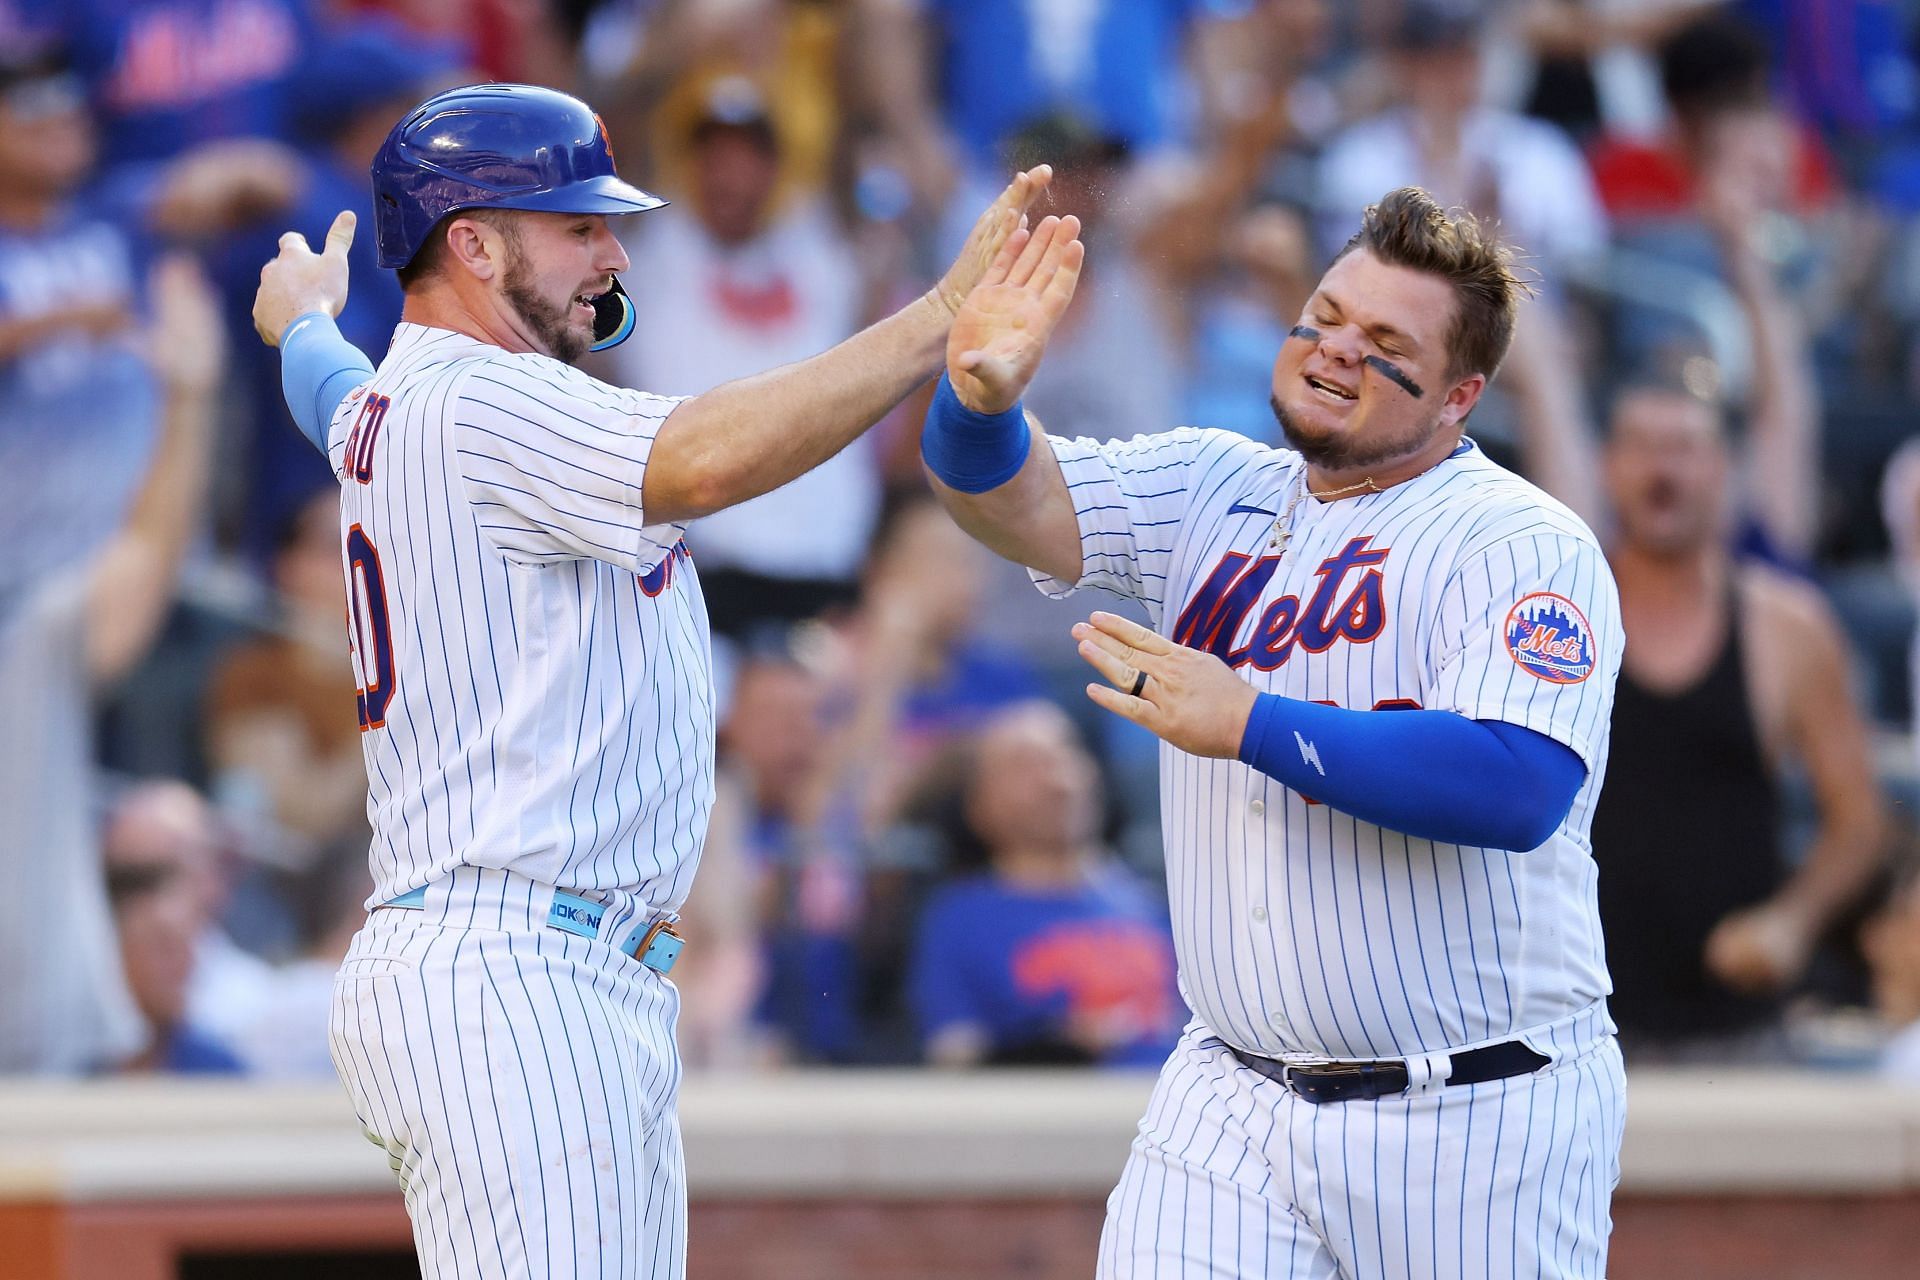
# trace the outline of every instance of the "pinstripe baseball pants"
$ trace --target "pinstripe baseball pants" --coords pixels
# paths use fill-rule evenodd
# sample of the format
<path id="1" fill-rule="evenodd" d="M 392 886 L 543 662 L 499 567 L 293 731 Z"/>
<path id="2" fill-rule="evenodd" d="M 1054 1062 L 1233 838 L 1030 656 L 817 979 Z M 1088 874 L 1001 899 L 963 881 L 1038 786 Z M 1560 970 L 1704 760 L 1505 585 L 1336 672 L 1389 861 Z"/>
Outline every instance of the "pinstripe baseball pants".
<path id="1" fill-rule="evenodd" d="M 334 1061 L 369 1138 L 385 1149 L 402 1188 L 426 1280 L 507 1280 L 522 1277 L 616 1280 L 680 1280 L 685 1271 L 685 1178 L 675 1106 L 680 1069 L 673 1033 L 679 997 L 671 983 L 606 943 L 540 927 L 542 909 L 504 929 L 455 925 L 412 911 L 378 910 L 356 937 L 336 983 L 329 1030 Z"/>
<path id="2" fill-rule="evenodd" d="M 1618 1047 L 1609 1036 L 1535 1074 L 1387 1098 L 1317 1105 L 1238 1063 L 1205 1027 L 1190 1029 L 1164 1068 L 1119 1185 L 1110 1196 L 1097 1273 L 1101 1280 L 1475 1280 L 1603 1277 L 1624 1113 L 1624 1078 Z"/>

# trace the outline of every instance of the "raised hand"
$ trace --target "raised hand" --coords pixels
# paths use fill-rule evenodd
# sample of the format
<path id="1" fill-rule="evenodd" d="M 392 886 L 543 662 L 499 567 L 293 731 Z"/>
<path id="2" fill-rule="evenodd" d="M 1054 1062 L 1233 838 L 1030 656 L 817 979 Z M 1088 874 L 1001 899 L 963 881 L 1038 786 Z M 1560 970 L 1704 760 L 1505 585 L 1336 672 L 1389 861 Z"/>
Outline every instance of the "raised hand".
<path id="1" fill-rule="evenodd" d="M 1084 255 L 1078 218 L 1047 216 L 1029 233 L 1010 234 L 977 286 L 967 296 L 948 336 L 947 369 L 956 394 L 967 407 L 982 413 L 1002 413 L 1018 400 L 1035 373 L 1052 334 L 1074 295 Z"/>
<path id="2" fill-rule="evenodd" d="M 322 310 L 337 318 L 348 296 L 349 276 L 347 252 L 353 240 L 356 218 L 350 210 L 340 212 L 329 229 L 322 252 L 315 254 L 300 233 L 290 231 L 280 238 L 278 255 L 263 267 L 252 314 L 257 333 L 267 345 L 276 347 L 287 326 L 300 315 Z"/>
<path id="3" fill-rule="evenodd" d="M 153 313 L 146 344 L 148 359 L 164 386 L 174 395 L 209 396 L 216 390 L 226 365 L 227 339 L 217 296 L 202 270 L 190 256 L 175 253 L 160 260 L 151 273 L 149 290 Z"/>
<path id="4" fill-rule="evenodd" d="M 1022 234 L 1028 209 L 1052 181 L 1052 168 L 1042 164 L 1016 174 L 1009 184 L 978 218 L 958 256 L 935 288 L 935 297 L 948 313 L 957 314 L 968 296 L 994 266 L 1009 240 Z"/>

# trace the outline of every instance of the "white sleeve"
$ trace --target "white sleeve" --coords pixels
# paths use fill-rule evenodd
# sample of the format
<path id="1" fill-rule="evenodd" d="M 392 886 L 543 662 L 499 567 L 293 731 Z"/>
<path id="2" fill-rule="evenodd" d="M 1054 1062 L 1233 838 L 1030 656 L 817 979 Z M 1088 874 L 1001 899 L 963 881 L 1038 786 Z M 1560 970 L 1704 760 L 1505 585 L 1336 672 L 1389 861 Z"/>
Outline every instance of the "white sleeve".
<path id="1" fill-rule="evenodd" d="M 1074 503 L 1082 554 L 1082 575 L 1072 584 L 1030 569 L 1030 576 L 1043 593 L 1058 599 L 1083 586 L 1100 587 L 1144 603 L 1157 626 L 1174 548 L 1200 464 L 1228 442 L 1247 443 L 1227 432 L 1182 427 L 1172 432 L 1109 442 L 1048 436 Z"/>
<path id="2" fill-rule="evenodd" d="M 542 564 L 593 558 L 642 575 L 655 567 L 680 540 L 684 529 L 678 524 L 647 525 L 642 506 L 643 475 L 657 431 L 681 400 L 612 387 L 550 360 L 489 361 L 464 377 L 453 413 L 455 459 L 480 528 L 509 560 Z"/>
<path id="3" fill-rule="evenodd" d="M 1617 589 L 1601 550 L 1588 539 L 1555 530 L 1513 537 L 1469 558 L 1454 571 L 1443 589 L 1428 649 L 1423 705 L 1480 720 L 1499 720 L 1539 732 L 1572 748 L 1591 767 L 1606 736 L 1624 644 Z"/>

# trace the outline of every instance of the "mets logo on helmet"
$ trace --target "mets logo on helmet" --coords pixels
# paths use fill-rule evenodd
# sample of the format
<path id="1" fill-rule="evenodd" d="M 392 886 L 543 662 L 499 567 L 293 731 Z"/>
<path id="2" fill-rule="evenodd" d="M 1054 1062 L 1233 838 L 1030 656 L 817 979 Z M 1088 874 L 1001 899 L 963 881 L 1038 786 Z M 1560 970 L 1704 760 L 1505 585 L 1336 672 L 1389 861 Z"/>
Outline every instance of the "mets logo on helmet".
<path id="1" fill-rule="evenodd" d="M 1515 662 L 1529 674 L 1554 684 L 1575 684 L 1585 680 L 1595 668 L 1593 632 L 1583 613 L 1570 601 L 1557 594 L 1542 592 L 1523 597 L 1508 613 L 1504 629 L 1505 643 Z"/>

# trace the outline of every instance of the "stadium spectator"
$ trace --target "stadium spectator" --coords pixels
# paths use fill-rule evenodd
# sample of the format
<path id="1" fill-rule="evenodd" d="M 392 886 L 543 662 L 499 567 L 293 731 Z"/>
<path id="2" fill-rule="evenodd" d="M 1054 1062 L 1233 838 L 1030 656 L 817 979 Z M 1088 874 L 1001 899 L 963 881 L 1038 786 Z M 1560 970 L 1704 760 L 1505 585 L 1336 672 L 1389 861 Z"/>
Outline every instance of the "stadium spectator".
<path id="1" fill-rule="evenodd" d="M 192 789 L 178 783 L 152 782 L 133 787 L 114 805 L 103 836 L 104 866 L 126 980 L 147 1029 L 143 1047 L 117 1064 L 121 1070 L 193 1073 L 239 1073 L 244 1067 L 232 1050 L 187 1018 L 187 999 L 199 942 L 214 918 L 220 893 L 221 832 L 211 810 Z"/>
<path id="2" fill-rule="evenodd" d="M 285 86 L 302 50 L 310 44 L 316 28 L 315 5 L 303 0 L 18 0 L 30 24 L 61 39 L 69 48 L 102 126 L 103 169 L 175 157 L 206 141 L 238 137 L 283 138 L 287 136 Z"/>
<path id="3" fill-rule="evenodd" d="M 1614 995 L 1610 1003 L 1629 1054 L 1699 1056 L 1774 1052 L 1781 995 L 1794 989 L 1825 929 L 1857 900 L 1881 861 L 1884 815 L 1865 725 L 1854 703 L 1847 641 L 1817 591 L 1754 560 L 1737 560 L 1729 546 L 1732 455 L 1718 411 L 1682 390 L 1642 386 L 1621 393 L 1605 447 L 1605 475 L 1615 520 L 1608 553 L 1620 590 L 1624 624 L 1632 637 L 1616 693 L 1611 762 L 1591 831 Z M 1790 765 L 1804 771 L 1812 790 L 1818 827 L 1798 863 L 1789 860 L 1782 835 L 1781 778 Z"/>
<path id="4" fill-rule="evenodd" d="M 935 211 L 971 172 L 998 172 L 1011 136 L 1036 118 L 1065 113 L 1087 121 L 1094 133 L 1119 141 L 1136 154 L 1180 144 L 1201 125 L 1181 108 L 1238 83 L 1235 44 L 1247 0 L 855 0 L 861 53 L 857 91 L 909 157 L 908 172 L 924 209 Z"/>
<path id="5" fill-rule="evenodd" d="M 313 492 L 336 487 L 327 463 L 293 428 L 281 395 L 278 357 L 252 337 L 247 315 L 263 263 L 273 258 L 279 234 L 291 226 L 318 242 L 340 209 L 354 209 L 363 228 L 373 227 L 368 167 L 394 121 L 425 96 L 468 78 L 451 46 L 429 44 L 393 22 L 367 19 L 325 32 L 294 68 L 286 89 L 290 139 L 299 150 L 286 207 L 271 221 L 208 248 L 237 334 L 235 376 L 248 398 L 238 536 L 243 547 L 263 564 L 274 554 L 273 540 Z M 348 254 L 352 286 L 338 324 L 344 337 L 364 350 L 381 350 L 399 320 L 403 296 L 394 273 L 377 269 L 374 235 L 358 235 Z"/>
<path id="6" fill-rule="evenodd" d="M 1650 49 L 1669 33 L 1722 0 L 1654 0 L 1624 7 L 1606 0 L 1544 0 L 1522 8 L 1516 31 L 1532 63 L 1525 72 L 1527 113 L 1557 125 L 1584 144 L 1604 130 L 1634 137 L 1649 137 L 1659 132 L 1665 113 Z"/>
<path id="7" fill-rule="evenodd" d="M 850 123 L 845 108 L 848 77 L 857 77 L 845 37 L 849 5 L 808 0 L 661 0 L 637 6 L 603 5 L 594 38 L 582 50 L 585 72 L 606 88 L 593 96 L 616 136 L 646 147 L 643 166 L 652 190 L 685 191 L 691 186 L 689 134 L 706 113 L 710 87 L 717 81 L 737 77 L 750 81 L 764 98 L 766 113 L 781 146 L 780 197 L 816 195 L 827 187 Z"/>
<path id="8" fill-rule="evenodd" d="M 1049 162 L 1056 172 L 1049 203 L 1080 216 L 1088 257 L 1076 296 L 1077 305 L 1049 344 L 1047 376 L 1035 383 L 1028 405 L 1051 432 L 1071 436 L 1123 439 L 1157 430 L 1178 419 L 1181 369 L 1177 348 L 1164 337 L 1176 321 L 1140 248 L 1146 220 L 1138 205 L 1124 198 L 1130 144 L 1118 136 L 1101 134 L 1085 119 L 1063 113 L 1030 121 L 1011 137 L 1007 148 L 1014 168 Z M 1126 377 L 1116 376 L 1113 353 L 1126 352 Z"/>
<path id="9" fill-rule="evenodd" d="M 1352 126 L 1333 140 L 1319 162 L 1317 219 L 1322 252 L 1336 252 L 1365 206 L 1382 191 L 1409 184 L 1425 187 L 1445 202 L 1497 217 L 1511 240 L 1527 248 L 1557 285 L 1565 265 L 1593 257 L 1605 247 L 1608 226 L 1587 167 L 1569 139 L 1552 125 L 1491 106 L 1484 100 L 1481 46 L 1485 25 L 1473 6 L 1430 0 L 1408 0 L 1394 37 L 1390 67 L 1403 102 L 1380 115 Z"/>
<path id="10" fill-rule="evenodd" d="M 1281 0 L 1257 6 L 1245 28 L 1249 67 L 1235 92 L 1236 107 L 1183 167 L 1168 166 L 1138 239 L 1137 257 L 1154 274 L 1176 349 L 1186 352 L 1180 421 L 1271 441 L 1278 436 L 1264 389 L 1274 354 L 1312 289 L 1318 260 L 1304 206 L 1309 186 L 1305 138 L 1329 128 L 1339 109 L 1322 64 L 1331 43 L 1333 16 L 1324 0 Z"/>
<path id="11" fill-rule="evenodd" d="M 864 588 L 852 660 L 863 681 L 883 665 L 899 673 L 902 689 L 876 770 L 867 812 L 885 817 L 898 812 L 901 796 L 938 753 L 1009 705 L 1039 696 L 1043 688 L 1033 662 L 1023 653 L 982 634 L 989 615 L 997 613 L 1002 602 L 989 591 L 986 553 L 962 534 L 928 496 L 917 495 L 896 507 L 882 526 Z"/>
<path id="12" fill-rule="evenodd" d="M 782 142 L 759 90 L 742 77 L 724 77 L 709 85 L 703 110 L 691 127 L 691 190 L 658 218 L 634 219 L 622 230 L 643 304 L 634 336 L 608 354 L 614 382 L 674 395 L 695 395 L 734 378 L 827 349 L 861 327 L 863 293 L 857 260 L 825 201 L 807 197 L 782 208 L 775 199 L 782 169 Z M 700 520 L 693 536 L 712 627 L 719 634 L 740 639 L 759 622 L 794 623 L 851 601 L 882 497 L 873 443 L 863 437 L 823 465 L 778 490 Z"/>
<path id="13" fill-rule="evenodd" d="M 354 679 L 341 625 L 344 594 L 341 582 L 338 490 L 331 489 L 312 495 L 285 527 L 274 563 L 274 582 L 283 611 L 278 630 L 238 646 L 224 657 L 209 692 L 209 751 L 223 792 L 261 797 L 277 827 L 298 847 L 281 860 L 304 865 L 318 846 L 367 833 L 365 769 L 354 705 Z"/>
<path id="14" fill-rule="evenodd" d="M 1690 389 L 1694 397 L 1732 398 L 1740 425 L 1737 465 L 1729 478 L 1731 536 L 1742 550 L 1800 571 L 1812 561 L 1819 520 L 1819 445 L 1821 409 L 1808 334 L 1760 240 L 1769 195 L 1752 153 L 1734 147 L 1711 161 L 1703 179 L 1698 212 L 1743 324 L 1731 333 L 1748 371 L 1743 388 L 1728 388 L 1696 339 L 1676 341 L 1652 361 L 1652 380 Z M 1559 306 L 1542 299 L 1517 331 L 1499 386 L 1515 400 L 1517 434 L 1526 473 L 1604 532 L 1609 525 L 1587 411 L 1587 381 L 1575 342 Z"/>
<path id="15" fill-rule="evenodd" d="M 1037 701 L 1006 708 L 981 729 L 964 792 L 965 821 L 987 852 L 988 868 L 935 890 L 922 915 L 910 982 L 929 1063 L 948 1067 L 984 1064 L 1083 1063 L 1147 1067 L 1164 1061 L 1186 1016 L 1175 988 L 1171 933 L 1165 907 L 1099 846 L 1099 774 L 1063 711 Z"/>
<path id="16" fill-rule="evenodd" d="M 74 1073 L 101 1067 L 140 1047 L 140 1024 L 119 969 L 95 824 L 90 715 L 94 697 L 128 670 L 149 644 L 171 600 L 175 575 L 202 507 L 223 343 L 219 319 L 208 288 L 190 264 L 169 260 L 151 280 L 149 341 L 139 350 L 141 306 L 125 241 L 114 229 L 66 203 L 92 164 L 92 130 L 76 85 L 57 61 L 0 61 L 0 393 L 8 407 L 0 439 L 0 531 L 8 548 L 0 579 L 0 799 L 0 882 L 0 1072 Z"/>
<path id="17" fill-rule="evenodd" d="M 186 996 L 187 1021 L 231 1050 L 251 1077 L 279 1079 L 333 1080 L 334 1074 L 328 1040 L 328 1013 L 333 985 L 353 935 L 364 922 L 373 887 L 364 839 L 329 849 L 299 881 L 294 932 L 300 948 L 279 963 L 269 963 L 239 944 L 230 930 L 238 911 L 257 907 L 258 898 L 231 892 L 224 893 L 226 925 L 209 922 L 195 939 L 193 972 Z"/>
<path id="18" fill-rule="evenodd" d="M 204 715 L 213 794 L 250 832 L 244 848 L 253 855 L 234 888 L 225 924 L 236 941 L 266 957 L 284 959 L 312 947 L 332 918 L 315 925 L 304 899 L 339 873 L 323 864 L 338 859 L 364 868 L 368 839 L 366 773 L 354 699 L 354 681 L 341 621 L 344 606 L 337 487 L 329 483 L 287 521 L 272 568 L 279 612 L 266 629 L 223 652 L 207 685 Z"/>
<path id="19" fill-rule="evenodd" d="M 831 743 L 824 705 L 828 692 L 819 676 L 786 653 L 771 651 L 748 656 L 737 675 L 719 741 L 729 795 L 740 808 L 725 824 L 743 852 L 748 899 L 755 904 L 762 959 L 756 1018 L 769 1039 L 768 1049 L 780 1058 L 819 1061 L 846 1060 L 858 1043 L 854 941 L 860 906 L 857 860 L 861 833 L 852 822 L 838 769 L 847 760 Z"/>

